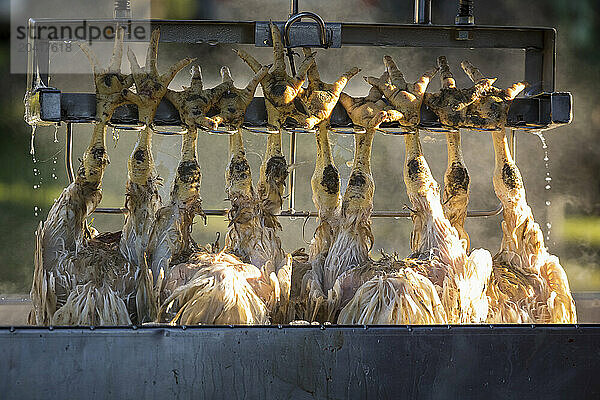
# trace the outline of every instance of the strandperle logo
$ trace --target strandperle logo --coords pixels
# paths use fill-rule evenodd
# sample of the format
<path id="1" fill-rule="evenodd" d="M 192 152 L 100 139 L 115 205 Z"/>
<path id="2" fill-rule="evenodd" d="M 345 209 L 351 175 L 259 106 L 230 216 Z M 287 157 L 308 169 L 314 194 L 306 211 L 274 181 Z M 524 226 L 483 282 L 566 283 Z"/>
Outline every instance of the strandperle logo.
<path id="1" fill-rule="evenodd" d="M 23 40 L 27 38 L 32 39 L 51 40 L 69 40 L 88 41 L 90 45 L 96 40 L 100 40 L 105 41 L 114 39 L 115 31 L 115 26 L 112 24 L 108 25 L 96 22 L 90 22 L 86 20 L 78 21 L 60 22 L 49 24 L 34 24 L 30 30 L 25 26 L 16 26 L 16 40 Z M 125 39 L 142 41 L 149 39 L 148 25 L 134 24 L 129 20 L 118 26 L 126 28 Z"/>

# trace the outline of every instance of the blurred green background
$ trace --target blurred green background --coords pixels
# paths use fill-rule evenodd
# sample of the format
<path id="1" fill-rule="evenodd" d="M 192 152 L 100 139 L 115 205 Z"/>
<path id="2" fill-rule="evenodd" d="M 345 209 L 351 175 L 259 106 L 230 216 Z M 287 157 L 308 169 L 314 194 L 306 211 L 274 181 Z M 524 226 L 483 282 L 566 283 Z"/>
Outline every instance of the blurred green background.
<path id="1" fill-rule="evenodd" d="M 546 132 L 549 167 L 546 171 L 540 138 L 529 133 L 518 132 L 517 161 L 526 183 L 528 200 L 545 235 L 550 251 L 560 257 L 574 291 L 600 290 L 600 150 L 597 137 L 600 124 L 600 105 L 595 104 L 600 86 L 600 50 L 596 44 L 600 36 L 600 3 L 593 0 L 568 1 L 564 0 L 508 1 L 477 0 L 474 5 L 477 24 L 551 26 L 558 30 L 557 91 L 570 91 L 575 99 L 573 124 Z M 1 10 L 0 73 L 0 152 L 0 294 L 29 293 L 33 267 L 34 231 L 67 183 L 64 162 L 65 126 L 38 128 L 35 138 L 35 164 L 30 153 L 31 128 L 23 122 L 25 75 L 9 74 L 10 48 L 9 1 L 0 1 Z M 154 0 L 150 11 L 153 18 L 248 20 L 285 20 L 289 12 L 289 1 L 245 0 Z M 319 51 L 318 61 L 323 79 L 330 81 L 354 64 L 363 69 L 361 75 L 379 75 L 382 71 L 381 55 L 391 54 L 410 80 L 434 64 L 440 49 L 345 48 Z M 408 23 L 412 21 L 413 3 L 388 0 L 310 1 L 300 0 L 300 9 L 317 12 L 327 21 Z M 375 210 L 400 209 L 407 201 L 402 180 L 403 142 L 402 138 L 380 135 L 375 140 L 373 163 L 376 186 Z M 245 85 L 249 77 L 248 68 L 231 53 L 230 46 L 186 46 L 162 45 L 159 54 L 159 69 L 184 56 L 198 57 L 207 86 L 217 84 L 220 65 L 229 65 L 238 85 Z M 496 202 L 491 185 L 493 155 L 489 135 L 465 131 L 463 138 L 465 157 L 472 176 L 471 208 L 495 208 Z M 460 85 L 470 84 L 457 65 L 465 58 L 480 66 L 485 74 L 498 77 L 497 85 L 504 87 L 523 77 L 523 54 L 517 51 L 461 50 L 446 53 Z M 227 138 L 202 135 L 199 141 L 199 157 L 203 170 L 204 208 L 226 208 L 223 173 L 227 160 Z M 118 142 L 107 138 L 111 160 L 105 180 L 103 206 L 122 206 L 127 160 L 135 139 L 131 132 L 120 132 Z M 408 254 L 410 219 L 374 221 L 374 256 L 381 249 Z M 297 210 L 313 210 L 309 180 L 314 166 L 314 137 L 308 135 L 298 138 Z M 154 150 L 158 171 L 164 179 L 163 199 L 167 198 L 179 155 L 180 138 L 156 136 Z M 500 243 L 500 216 L 467 221 L 472 247 L 486 247 L 494 254 Z M 287 251 L 307 245 L 315 226 L 313 221 L 285 219 L 282 240 Z M 424 149 L 435 176 L 441 185 L 446 159 L 445 139 L 439 135 L 423 135 Z M 352 137 L 337 135 L 333 137 L 335 158 L 345 185 L 349 172 L 353 148 Z M 59 74 L 52 78 L 51 85 L 66 91 L 93 91 L 90 75 Z M 212 217 L 205 227 L 198 218 L 194 234 L 201 244 L 214 240 L 217 231 L 224 233 L 227 225 L 224 219 Z M 454 1 L 433 1 L 433 23 L 452 24 L 457 9 Z M 255 178 L 264 148 L 265 138 L 247 133 L 245 137 Z M 74 152 L 75 169 L 89 138 L 90 126 L 76 125 Z M 61 59 L 53 59 L 50 66 L 54 72 L 67 72 L 69 63 L 88 63 L 80 51 Z M 122 216 L 95 215 L 93 223 L 99 230 L 118 230 L 122 223 Z M 353 95 L 365 95 L 369 87 L 357 76 L 346 89 Z M 190 79 L 188 73 L 181 73 L 171 87 L 177 90 Z M 270 49 L 249 49 L 265 62 L 271 57 Z M 431 92 L 440 88 L 437 80 L 430 87 Z M 111 2 L 107 1 L 107 17 L 111 14 Z M 134 16 L 138 2 L 132 1 Z M 551 181 L 544 180 L 548 171 Z M 143 54 L 143 46 L 135 50 Z"/>

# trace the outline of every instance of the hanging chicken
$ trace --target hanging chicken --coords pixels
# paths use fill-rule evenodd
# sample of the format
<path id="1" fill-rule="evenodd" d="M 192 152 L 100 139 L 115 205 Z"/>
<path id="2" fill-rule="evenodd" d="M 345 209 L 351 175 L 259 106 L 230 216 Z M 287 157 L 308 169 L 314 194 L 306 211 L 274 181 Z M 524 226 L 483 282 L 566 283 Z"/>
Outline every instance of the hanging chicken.
<path id="1" fill-rule="evenodd" d="M 197 249 L 191 237 L 192 225 L 195 215 L 203 215 L 201 206 L 200 189 L 202 175 L 198 162 L 196 149 L 198 128 L 215 128 L 219 125 L 216 120 L 206 117 L 207 113 L 231 87 L 231 82 L 225 82 L 212 89 L 203 89 L 200 67 L 194 66 L 192 70 L 192 77 L 190 86 L 179 92 L 168 90 L 166 96 L 179 111 L 182 122 L 186 129 L 182 140 L 181 155 L 170 196 L 170 202 L 158 210 L 151 231 L 148 248 L 148 256 L 150 267 L 154 277 L 163 278 L 165 274 L 169 276 L 171 267 L 184 261 Z M 164 299 L 166 291 L 159 290 Z"/>
<path id="2" fill-rule="evenodd" d="M 545 246 L 542 233 L 526 201 L 524 185 L 521 175 L 510 153 L 504 129 L 512 100 L 525 88 L 525 83 L 516 83 L 507 89 L 502 90 L 492 86 L 496 79 L 486 78 L 477 68 L 467 61 L 463 61 L 462 68 L 474 83 L 474 88 L 459 90 L 466 94 L 454 109 L 460 112 L 462 104 L 467 104 L 466 120 L 461 125 L 482 129 L 493 129 L 492 136 L 495 155 L 495 165 L 493 179 L 494 189 L 503 206 L 503 238 L 500 251 L 494 257 L 491 280 L 487 291 L 490 306 L 488 322 L 499 323 L 575 323 L 577 319 L 575 307 L 570 291 L 567 277 L 556 256 L 551 255 Z M 444 100 L 439 97 L 434 104 L 439 104 L 445 101 L 450 104 L 453 100 Z"/>
<path id="3" fill-rule="evenodd" d="M 341 312 L 338 323 L 433 323 L 444 321 L 455 323 L 483 322 L 487 315 L 487 299 L 485 295 L 485 287 L 491 266 L 491 257 L 486 250 L 476 250 L 468 257 L 456 231 L 445 217 L 441 206 L 438 187 L 422 154 L 418 133 L 405 134 L 406 154 L 404 177 L 408 195 L 413 207 L 413 231 L 411 235 L 411 246 L 413 253 L 407 260 L 401 260 L 389 256 L 357 270 L 350 270 L 339 278 L 339 296 L 343 299 L 353 295 L 352 299 Z M 387 55 L 384 59 L 387 72 L 379 79 L 370 77 L 366 80 L 383 92 L 393 107 L 400 113 L 399 124 L 413 130 L 419 122 L 419 110 L 427 84 L 435 72 L 427 72 L 413 85 L 409 85 L 391 58 Z M 362 287 L 355 288 L 364 281 Z"/>
<path id="4" fill-rule="evenodd" d="M 301 299 L 307 290 L 314 293 L 309 298 L 314 299 L 321 298 L 320 279 L 319 273 L 332 237 L 332 229 L 328 221 L 336 212 L 340 201 L 339 188 L 339 176 L 334 164 L 328 139 L 328 120 L 342 90 L 348 80 L 360 70 L 354 68 L 333 84 L 328 84 L 321 81 L 313 54 L 309 48 L 304 49 L 305 59 L 309 61 L 308 76 L 308 88 L 301 93 L 302 99 L 311 104 L 310 111 L 312 118 L 307 123 L 311 124 L 310 128 L 318 123 L 316 136 L 317 144 L 317 157 L 315 170 L 311 182 L 313 189 L 313 200 L 319 212 L 319 226 L 310 247 L 310 254 L 308 260 L 312 266 L 313 274 L 318 274 L 311 278 L 303 273 L 308 268 L 307 260 L 297 261 L 295 268 L 294 281 L 296 282 L 293 299 L 294 304 L 291 308 L 295 310 L 289 316 L 301 316 L 307 313 L 305 301 Z M 310 285 L 313 289 L 306 289 L 306 285 Z"/>
<path id="5" fill-rule="evenodd" d="M 268 270 L 273 266 L 272 257 L 260 239 L 262 232 L 259 218 L 252 212 L 242 211 L 248 209 L 257 210 L 257 200 L 254 194 L 249 168 L 244 153 L 241 131 L 245 110 L 250 103 L 257 85 L 269 70 L 267 66 L 261 68 L 245 89 L 236 89 L 227 67 L 223 67 L 221 73 L 227 89 L 215 104 L 221 112 L 212 119 L 218 124 L 226 124 L 238 131 L 230 137 L 231 158 L 226 176 L 228 194 L 234 211 L 224 250 L 216 254 L 200 250 L 195 251 L 179 264 L 173 266 L 160 284 L 162 293 L 167 294 L 160 311 L 160 320 L 184 324 L 264 324 L 269 322 L 269 314 L 280 299 L 280 287 L 285 286 L 289 294 L 289 275 L 284 267 L 277 271 Z M 262 262 L 262 270 L 257 266 L 245 263 L 239 258 L 225 251 L 231 251 L 256 262 Z M 180 113 L 186 120 L 185 109 L 179 106 Z"/>
<path id="6" fill-rule="evenodd" d="M 95 125 L 90 145 L 84 154 L 83 161 L 76 178 L 63 192 L 50 211 L 44 226 L 38 229 L 34 279 L 32 290 L 33 309 L 29 322 L 39 324 L 80 325 L 118 325 L 144 322 L 152 319 L 156 305 L 152 297 L 151 276 L 141 255 L 143 244 L 138 244 L 136 251 L 127 245 L 131 229 L 125 224 L 125 233 L 99 235 L 87 226 L 86 219 L 100 201 L 102 176 L 108 161 L 105 145 L 106 127 L 115 109 L 132 98 L 128 89 L 135 81 L 137 85 L 139 76 L 125 76 L 120 73 L 123 33 L 121 29 L 116 35 L 113 56 L 107 69 L 101 68 L 93 52 L 86 45 L 81 46 L 92 64 L 96 89 L 96 113 L 98 121 Z M 147 197 L 148 191 L 128 192 L 129 200 L 126 205 L 130 213 L 136 211 L 136 206 L 146 207 L 145 203 L 155 195 L 153 189 Z M 146 163 L 130 160 L 130 177 L 144 175 L 144 169 L 150 166 L 145 156 Z M 158 47 L 158 32 L 154 32 L 150 48 Z M 154 111 L 147 110 L 146 122 L 152 121 Z M 142 141 L 148 143 L 150 134 L 147 126 Z M 174 66 L 170 73 L 174 76 L 178 66 Z M 172 77 L 165 77 L 164 83 L 168 84 Z M 148 212 L 143 218 L 147 219 L 153 217 Z M 149 63 L 153 54 L 149 50 Z"/>

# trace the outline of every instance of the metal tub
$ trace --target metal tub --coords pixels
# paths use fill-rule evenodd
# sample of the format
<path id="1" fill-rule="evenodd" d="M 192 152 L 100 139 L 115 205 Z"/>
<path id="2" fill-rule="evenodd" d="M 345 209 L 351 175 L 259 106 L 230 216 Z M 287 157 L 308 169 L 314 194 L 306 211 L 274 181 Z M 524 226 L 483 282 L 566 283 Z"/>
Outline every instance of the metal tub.
<path id="1" fill-rule="evenodd" d="M 56 398 L 114 399 L 217 398 L 317 399 L 450 398 L 477 399 L 484 398 L 600 398 L 600 325 L 426 326 L 326 326 L 149 327 L 75 328 L 0 328 L 0 350 L 2 354 L 0 391 L 3 399 Z"/>

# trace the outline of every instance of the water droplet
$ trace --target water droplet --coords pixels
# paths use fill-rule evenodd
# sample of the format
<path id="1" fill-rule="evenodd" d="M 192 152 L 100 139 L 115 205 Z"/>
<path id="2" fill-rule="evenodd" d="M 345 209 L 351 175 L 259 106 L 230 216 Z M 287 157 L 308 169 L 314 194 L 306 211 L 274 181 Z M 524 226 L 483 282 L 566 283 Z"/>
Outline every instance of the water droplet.
<path id="1" fill-rule="evenodd" d="M 550 206 L 551 205 L 551 201 L 547 200 L 546 200 L 545 204 L 546 206 Z"/>
<path id="2" fill-rule="evenodd" d="M 57 160 L 55 157 L 53 160 L 53 164 L 57 164 Z"/>
<path id="3" fill-rule="evenodd" d="M 353 166 L 353 161 L 348 161 L 347 160 L 346 165 L 348 168 L 352 168 Z"/>
<path id="4" fill-rule="evenodd" d="M 112 138 L 114 143 L 115 149 L 118 142 L 120 135 L 120 134 L 119 130 L 113 127 L 111 127 L 112 131 Z"/>
<path id="5" fill-rule="evenodd" d="M 546 190 L 550 190 L 551 189 L 551 185 L 546 185 L 545 188 Z"/>
<path id="6" fill-rule="evenodd" d="M 31 136 L 31 140 L 30 153 L 33 157 L 35 154 L 35 146 L 34 141 L 35 137 L 36 125 L 33 125 L 32 127 Z M 34 161 L 35 163 L 35 160 Z"/>
<path id="7" fill-rule="evenodd" d="M 552 181 L 552 178 L 550 176 L 546 176 L 545 181 L 548 182 Z"/>
<path id="8" fill-rule="evenodd" d="M 53 173 L 52 175 L 53 179 L 57 180 L 58 179 L 57 175 Z"/>
<path id="9" fill-rule="evenodd" d="M 38 211 L 39 209 L 36 205 L 34 208 L 34 211 Z"/>

